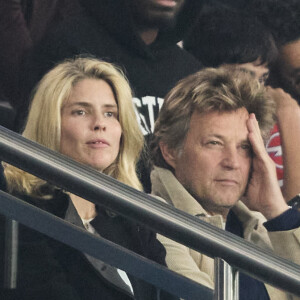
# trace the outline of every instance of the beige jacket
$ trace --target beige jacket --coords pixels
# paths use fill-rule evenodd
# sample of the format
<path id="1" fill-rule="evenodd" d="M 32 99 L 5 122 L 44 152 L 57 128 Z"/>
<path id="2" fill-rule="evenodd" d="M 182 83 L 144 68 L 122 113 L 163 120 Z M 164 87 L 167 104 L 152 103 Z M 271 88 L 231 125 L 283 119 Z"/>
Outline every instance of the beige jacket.
<path id="1" fill-rule="evenodd" d="M 268 232 L 263 225 L 266 220 L 261 213 L 250 211 L 240 200 L 233 209 L 244 227 L 244 238 L 265 249 L 273 249 L 275 253 L 300 265 L 300 228 L 288 231 L 278 232 Z M 170 269 L 213 289 L 214 287 L 214 260 L 211 258 L 186 247 L 163 236 L 158 235 L 158 238 L 165 247 L 167 252 L 166 263 Z M 209 216 L 199 203 L 188 193 L 175 177 L 172 172 L 166 169 L 155 167 L 151 174 L 152 188 L 152 194 L 159 196 L 178 209 L 182 210 L 194 216 L 201 216 L 201 219 L 220 228 L 223 228 L 223 220 L 221 215 Z M 273 287 L 265 284 L 271 300 L 300 299 L 299 297 L 289 295 Z"/>

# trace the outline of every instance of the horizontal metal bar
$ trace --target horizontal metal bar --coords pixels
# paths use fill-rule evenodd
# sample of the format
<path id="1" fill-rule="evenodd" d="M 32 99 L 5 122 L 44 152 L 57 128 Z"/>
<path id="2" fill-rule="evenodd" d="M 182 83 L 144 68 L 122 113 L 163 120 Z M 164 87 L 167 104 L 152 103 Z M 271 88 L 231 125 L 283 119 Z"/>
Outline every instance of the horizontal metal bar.
<path id="1" fill-rule="evenodd" d="M 76 226 L 53 215 L 4 192 L 0 190 L 0 212 L 8 217 L 17 221 L 31 228 L 47 235 L 57 240 L 73 247 L 83 252 L 91 255 L 111 265 L 121 269 L 134 276 L 150 283 L 160 288 L 185 299 L 204 299 L 212 299 L 213 295 L 213 291 L 171 271 L 166 268 L 127 249 L 105 239 L 99 236 L 94 235 L 81 228 Z"/>
<path id="2" fill-rule="evenodd" d="M 212 257 L 220 257 L 233 266 L 254 277 L 277 287 L 300 296 L 300 266 L 292 263 L 275 255 L 270 251 L 264 250 L 230 233 L 224 231 L 172 207 L 152 197 L 125 185 L 112 178 L 80 164 L 62 155 L 23 138 L 17 134 L 1 127 L 0 132 L 0 155 L 3 160 L 29 172 L 84 198 L 99 205 L 104 206 L 120 214 L 146 225 L 156 231 L 187 246 Z"/>

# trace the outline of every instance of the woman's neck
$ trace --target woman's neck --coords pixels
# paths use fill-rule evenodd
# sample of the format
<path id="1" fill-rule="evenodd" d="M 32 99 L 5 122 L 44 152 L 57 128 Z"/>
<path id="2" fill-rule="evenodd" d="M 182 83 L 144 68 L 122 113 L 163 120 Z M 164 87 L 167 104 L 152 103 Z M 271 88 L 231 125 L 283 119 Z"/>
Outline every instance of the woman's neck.
<path id="1" fill-rule="evenodd" d="M 73 194 L 70 194 L 70 197 L 81 219 L 89 219 L 93 218 L 97 215 L 96 210 L 95 204 L 84 199 L 80 197 Z"/>

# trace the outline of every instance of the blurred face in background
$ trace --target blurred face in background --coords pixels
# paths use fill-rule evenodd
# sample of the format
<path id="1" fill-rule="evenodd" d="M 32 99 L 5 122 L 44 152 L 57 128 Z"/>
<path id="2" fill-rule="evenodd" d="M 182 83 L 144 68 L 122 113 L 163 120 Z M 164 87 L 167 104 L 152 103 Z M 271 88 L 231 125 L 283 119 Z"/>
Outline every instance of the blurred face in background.
<path id="1" fill-rule="evenodd" d="M 109 84 L 103 80 L 95 79 L 84 79 L 76 84 L 73 89 L 69 98 L 65 102 L 62 108 L 61 115 L 61 135 L 60 152 L 82 163 L 90 166 L 100 171 L 102 171 L 113 163 L 118 156 L 122 131 L 121 126 L 119 122 L 118 109 L 114 94 Z"/>
<path id="2" fill-rule="evenodd" d="M 265 64 L 261 64 L 259 59 L 255 60 L 257 61 L 247 63 L 239 64 L 225 64 L 221 66 L 232 68 L 237 68 L 243 70 L 249 71 L 259 82 L 265 85 L 266 82 L 269 76 L 269 69 L 266 63 Z"/>
<path id="3" fill-rule="evenodd" d="M 133 16 L 136 23 L 140 28 L 151 29 L 162 29 L 174 26 L 176 22 L 176 18 L 178 14 L 182 8 L 186 0 L 130 0 Z"/>
<path id="4" fill-rule="evenodd" d="M 279 51 L 278 68 L 277 70 L 279 74 L 278 74 L 283 84 L 284 88 L 289 92 L 294 94 L 298 97 L 300 97 L 300 40 L 293 42 L 289 43 L 281 47 Z"/>

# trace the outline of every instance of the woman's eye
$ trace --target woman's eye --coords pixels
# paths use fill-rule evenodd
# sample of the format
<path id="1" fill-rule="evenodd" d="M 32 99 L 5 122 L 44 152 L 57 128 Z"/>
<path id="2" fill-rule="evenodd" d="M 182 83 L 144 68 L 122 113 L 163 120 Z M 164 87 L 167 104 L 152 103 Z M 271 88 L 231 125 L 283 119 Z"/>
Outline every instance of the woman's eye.
<path id="1" fill-rule="evenodd" d="M 72 111 L 73 116 L 74 115 L 83 116 L 87 113 L 83 110 L 76 110 Z"/>
<path id="2" fill-rule="evenodd" d="M 217 141 L 210 141 L 209 144 L 214 145 L 218 145 L 221 143 Z"/>
<path id="3" fill-rule="evenodd" d="M 105 115 L 107 117 L 113 117 L 114 115 L 114 113 L 112 112 L 106 112 Z"/>
<path id="4" fill-rule="evenodd" d="M 105 114 L 105 117 L 111 118 L 115 117 L 117 120 L 118 116 L 118 114 L 119 113 L 115 112 L 111 111 L 113 112 L 105 112 L 104 116 Z"/>
<path id="5" fill-rule="evenodd" d="M 265 74 L 261 77 L 258 79 L 261 84 L 265 85 L 267 80 L 268 80 L 269 76 L 269 73 Z"/>

